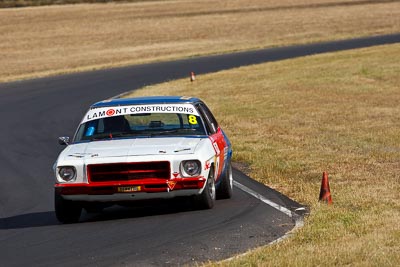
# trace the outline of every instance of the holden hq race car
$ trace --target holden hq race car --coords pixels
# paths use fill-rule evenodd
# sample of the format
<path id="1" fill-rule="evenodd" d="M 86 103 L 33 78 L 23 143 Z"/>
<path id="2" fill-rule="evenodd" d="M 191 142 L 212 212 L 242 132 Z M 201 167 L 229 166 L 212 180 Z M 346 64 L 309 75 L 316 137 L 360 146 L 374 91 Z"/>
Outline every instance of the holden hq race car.
<path id="1" fill-rule="evenodd" d="M 83 118 L 72 140 L 68 137 L 59 137 L 59 143 L 66 146 L 54 164 L 55 180 L 55 211 L 58 220 L 63 223 L 78 222 L 83 208 L 88 212 L 97 211 L 113 204 L 125 204 L 140 200 L 163 199 L 178 197 L 191 197 L 195 206 L 200 209 L 212 209 L 217 198 L 231 198 L 233 187 L 231 163 L 232 152 L 231 143 L 204 102 L 197 98 L 179 97 L 144 97 L 107 100 L 93 104 Z"/>

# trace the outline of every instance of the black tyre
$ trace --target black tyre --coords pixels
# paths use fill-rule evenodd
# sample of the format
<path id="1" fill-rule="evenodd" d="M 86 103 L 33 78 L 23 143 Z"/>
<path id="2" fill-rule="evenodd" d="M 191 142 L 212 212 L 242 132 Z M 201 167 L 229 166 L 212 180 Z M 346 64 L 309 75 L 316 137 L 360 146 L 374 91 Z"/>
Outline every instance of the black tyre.
<path id="1" fill-rule="evenodd" d="M 216 192 L 215 185 L 214 172 L 213 168 L 211 168 L 209 174 L 209 176 L 206 182 L 206 185 L 202 193 L 194 197 L 196 208 L 201 209 L 210 209 L 214 207 L 216 199 Z"/>
<path id="2" fill-rule="evenodd" d="M 232 197 L 233 189 L 233 179 L 231 163 L 229 162 L 228 161 L 225 172 L 223 173 L 221 177 L 221 181 L 217 190 L 217 198 L 220 199 L 228 199 Z"/>
<path id="3" fill-rule="evenodd" d="M 74 223 L 78 222 L 81 214 L 82 208 L 78 203 L 72 201 L 66 200 L 59 194 L 55 191 L 55 211 L 57 219 L 62 223 Z"/>

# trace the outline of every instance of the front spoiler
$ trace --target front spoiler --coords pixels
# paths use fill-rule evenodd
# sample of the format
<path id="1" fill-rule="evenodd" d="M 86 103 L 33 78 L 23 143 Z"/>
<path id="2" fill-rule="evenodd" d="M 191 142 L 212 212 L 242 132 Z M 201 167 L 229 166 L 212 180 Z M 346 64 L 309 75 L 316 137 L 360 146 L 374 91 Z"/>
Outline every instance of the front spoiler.
<path id="1" fill-rule="evenodd" d="M 167 192 L 153 193 L 140 192 L 136 193 L 118 193 L 110 195 L 63 195 L 62 197 L 67 200 L 77 201 L 92 202 L 114 202 L 137 201 L 143 200 L 162 199 L 168 199 L 176 197 L 182 197 L 196 195 L 200 194 L 202 190 L 196 189 L 190 189 L 186 190 L 179 190 Z"/>
<path id="2" fill-rule="evenodd" d="M 201 193 L 205 185 L 206 179 L 203 177 L 197 177 L 193 178 L 178 178 L 160 181 L 150 180 L 144 180 L 121 182 L 81 183 L 55 183 L 55 189 L 56 193 L 62 196 L 64 199 L 80 201 L 126 201 L 150 199 L 163 198 L 171 198 L 179 196 L 187 196 L 199 194 Z M 132 190 L 126 190 L 126 188 L 132 188 Z"/>

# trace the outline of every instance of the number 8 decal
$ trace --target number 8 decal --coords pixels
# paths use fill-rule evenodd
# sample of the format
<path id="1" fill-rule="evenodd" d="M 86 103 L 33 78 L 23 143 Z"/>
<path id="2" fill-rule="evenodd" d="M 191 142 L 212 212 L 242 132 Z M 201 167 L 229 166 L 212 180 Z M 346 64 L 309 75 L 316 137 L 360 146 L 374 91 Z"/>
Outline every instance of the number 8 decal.
<path id="1" fill-rule="evenodd" d="M 198 124 L 196 116 L 192 115 L 189 115 L 188 118 L 188 122 L 191 124 Z"/>

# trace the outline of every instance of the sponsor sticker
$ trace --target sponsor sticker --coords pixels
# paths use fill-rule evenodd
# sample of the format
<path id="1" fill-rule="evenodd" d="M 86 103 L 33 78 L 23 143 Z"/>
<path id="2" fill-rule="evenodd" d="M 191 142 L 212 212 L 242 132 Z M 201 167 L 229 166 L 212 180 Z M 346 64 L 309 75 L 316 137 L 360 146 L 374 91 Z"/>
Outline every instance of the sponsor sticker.
<path id="1" fill-rule="evenodd" d="M 140 105 L 122 106 L 114 107 L 94 108 L 88 111 L 83 119 L 81 123 L 98 119 L 108 117 L 123 115 L 137 114 L 150 113 L 176 113 L 189 114 L 197 116 L 199 115 L 197 111 L 192 104 L 153 104 L 151 105 Z M 197 124 L 196 117 L 191 117 L 190 124 Z"/>
<path id="2" fill-rule="evenodd" d="M 169 180 L 167 181 L 168 189 L 172 191 L 177 183 L 178 182 L 171 180 Z"/>
<path id="3" fill-rule="evenodd" d="M 88 126 L 87 132 L 86 130 L 85 136 L 92 136 L 94 134 L 95 128 L 96 127 L 91 126 L 89 128 Z"/>
<path id="4" fill-rule="evenodd" d="M 205 164 L 204 170 L 206 170 L 210 169 L 211 165 L 212 164 L 208 161 L 206 161 Z"/>
<path id="5" fill-rule="evenodd" d="M 109 116 L 113 116 L 115 113 L 115 109 L 109 109 L 106 111 L 106 115 Z"/>

